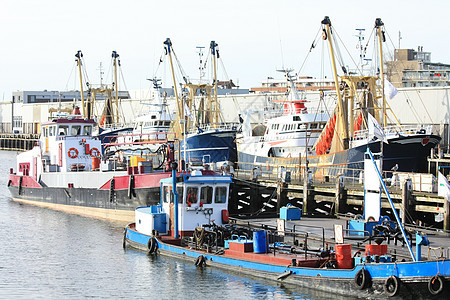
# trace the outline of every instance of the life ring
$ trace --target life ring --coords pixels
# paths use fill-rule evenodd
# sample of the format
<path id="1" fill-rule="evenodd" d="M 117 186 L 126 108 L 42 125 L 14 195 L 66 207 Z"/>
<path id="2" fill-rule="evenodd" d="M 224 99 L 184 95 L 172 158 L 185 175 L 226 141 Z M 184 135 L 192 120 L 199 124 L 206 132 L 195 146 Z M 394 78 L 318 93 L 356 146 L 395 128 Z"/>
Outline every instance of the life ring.
<path id="1" fill-rule="evenodd" d="M 443 290 L 444 286 L 444 279 L 443 277 L 439 275 L 434 275 L 436 276 L 431 277 L 428 283 L 428 289 L 431 295 L 436 295 L 440 294 Z"/>
<path id="2" fill-rule="evenodd" d="M 154 254 L 155 253 L 157 248 L 157 244 L 156 239 L 152 237 L 153 238 L 150 238 L 147 245 L 148 249 L 148 253 L 150 254 Z"/>
<path id="3" fill-rule="evenodd" d="M 205 267 L 206 265 L 206 259 L 203 255 L 199 255 L 201 256 L 198 256 L 195 262 L 195 266 L 200 267 Z"/>
<path id="4" fill-rule="evenodd" d="M 77 158 L 79 153 L 77 149 L 75 148 L 71 148 L 69 149 L 67 155 L 68 153 L 69 158 L 73 158 L 71 159 Z"/>
<path id="5" fill-rule="evenodd" d="M 355 285 L 357 289 L 362 290 L 368 287 L 369 283 L 371 279 L 369 272 L 365 269 L 360 269 L 356 274 L 354 280 Z"/>
<path id="6" fill-rule="evenodd" d="M 400 285 L 400 279 L 397 277 L 393 275 L 390 275 L 386 280 L 383 286 L 384 291 L 387 296 L 392 297 L 396 295 L 398 293 Z"/>
<path id="7" fill-rule="evenodd" d="M 96 157 L 100 156 L 100 151 L 96 148 L 95 147 L 90 150 L 90 155 L 94 157 Z"/>

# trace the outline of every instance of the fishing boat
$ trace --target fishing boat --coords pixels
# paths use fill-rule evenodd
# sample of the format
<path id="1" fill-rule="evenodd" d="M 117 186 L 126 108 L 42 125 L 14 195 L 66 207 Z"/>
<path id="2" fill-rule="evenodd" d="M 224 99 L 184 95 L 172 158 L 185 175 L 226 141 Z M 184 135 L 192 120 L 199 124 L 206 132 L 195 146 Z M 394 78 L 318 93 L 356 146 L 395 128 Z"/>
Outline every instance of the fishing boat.
<path id="1" fill-rule="evenodd" d="M 311 164 L 332 160 L 335 165 L 344 162 L 352 169 L 362 169 L 366 148 L 368 147 L 374 152 L 383 152 L 383 170 L 391 170 L 395 166 L 398 171 L 419 172 L 426 172 L 427 164 L 426 158 L 434 147 L 438 145 L 441 139 L 439 135 L 434 134 L 432 126 L 404 126 L 398 123 L 394 125 L 388 126 L 388 105 L 386 100 L 382 44 L 385 40 L 384 24 L 378 17 L 375 22 L 374 31 L 377 38 L 380 64 L 380 76 L 358 76 L 350 75 L 346 68 L 341 66 L 345 76 L 338 77 L 333 41 L 333 29 L 329 18 L 325 17 L 322 23 L 323 40 L 328 41 L 335 83 L 337 99 L 337 105 L 327 125 L 315 145 L 317 157 L 310 158 Z M 328 154 L 327 158 L 319 157 Z M 394 118 L 396 120 L 395 114 L 391 111 Z M 378 80 L 381 84 L 377 84 Z"/>
<path id="2" fill-rule="evenodd" d="M 79 109 L 75 109 L 72 115 L 60 116 L 49 121 L 41 124 L 41 134 L 38 142 L 31 150 L 18 154 L 16 171 L 10 170 L 8 186 L 14 200 L 84 215 L 126 222 L 133 220 L 134 216 L 134 209 L 139 206 L 156 204 L 153 199 L 158 199 L 160 190 L 159 185 L 161 179 L 169 177 L 171 173 L 164 170 L 156 171 L 145 157 L 108 157 L 102 152 L 101 141 L 93 133 L 96 123 L 93 119 L 85 119 L 80 113 Z M 172 143 L 166 147 L 166 162 L 170 163 L 174 157 L 174 148 Z"/>
<path id="3" fill-rule="evenodd" d="M 149 80 L 153 82 L 152 93 L 153 97 L 151 103 L 143 103 L 150 107 L 147 112 L 137 117 L 134 122 L 134 127 L 117 135 L 113 135 L 109 137 L 109 143 L 105 144 L 105 148 L 110 152 L 126 151 L 127 152 L 142 151 L 152 153 L 159 153 L 164 150 L 163 145 L 167 144 L 168 137 L 168 133 L 171 127 L 171 123 L 174 115 L 169 113 L 166 96 L 162 94 L 160 80 L 156 78 Z"/>
<path id="4" fill-rule="evenodd" d="M 279 70 L 284 72 L 288 81 L 290 88 L 286 100 L 281 101 L 283 105 L 282 114 L 267 118 L 264 124 L 256 126 L 252 129 L 248 123 L 250 117 L 246 116 L 243 127 L 242 132 L 238 135 L 236 140 L 239 164 L 244 168 L 246 163 L 265 163 L 268 157 L 280 157 L 287 158 L 292 157 L 305 156 L 307 150 L 311 156 L 312 148 L 325 126 L 329 118 L 327 113 L 318 111 L 314 113 L 309 113 L 305 105 L 305 100 L 301 99 L 298 93 L 293 76 L 290 74 L 291 70 Z"/>
<path id="5" fill-rule="evenodd" d="M 173 49 L 171 40 L 167 39 L 164 43 L 167 56 L 168 54 L 172 73 L 175 95 L 177 103 L 177 118 L 174 123 L 173 128 L 178 139 L 184 141 L 180 145 L 180 149 L 181 155 L 186 162 L 190 164 L 199 165 L 206 163 L 214 163 L 218 166 L 226 165 L 231 166 L 237 161 L 237 155 L 235 142 L 237 130 L 237 124 L 224 123 L 217 98 L 218 92 L 218 83 L 216 75 L 216 59 L 218 56 L 217 42 L 211 40 L 210 47 L 213 62 L 214 80 L 213 85 L 202 83 L 194 84 L 188 81 L 186 76 L 182 76 L 185 80 L 185 88 L 188 92 L 188 94 L 180 98 L 178 94 L 172 59 Z"/>
<path id="6" fill-rule="evenodd" d="M 397 118 L 389 108 L 384 91 L 385 90 L 384 69 L 382 45 L 384 41 L 384 24 L 380 19 L 376 19 L 374 30 L 378 45 L 378 56 L 380 60 L 379 75 L 375 76 L 357 76 L 350 73 L 341 61 L 341 66 L 344 76 L 338 76 L 338 67 L 336 63 L 333 29 L 329 18 L 325 16 L 321 25 L 323 42 L 328 43 L 336 90 L 336 105 L 322 131 L 311 147 L 313 151 L 308 155 L 307 159 L 299 160 L 301 152 L 291 154 L 291 157 L 268 157 L 268 154 L 255 156 L 253 163 L 261 165 L 306 165 L 314 171 L 314 167 L 329 167 L 330 176 L 340 173 L 350 175 L 357 175 L 359 170 L 363 169 L 365 151 L 368 146 L 374 152 L 383 152 L 384 157 L 382 167 L 383 171 L 427 172 L 427 158 L 430 154 L 432 149 L 438 145 L 441 139 L 431 125 L 403 125 L 397 122 Z M 388 115 L 391 119 L 392 124 L 388 124 Z M 250 161 L 243 156 L 244 163 Z M 376 135 L 374 131 L 381 133 Z M 372 129 L 376 127 L 376 131 Z"/>
<path id="7" fill-rule="evenodd" d="M 154 255 L 161 255 L 191 261 L 198 267 L 219 267 L 227 270 L 280 282 L 317 289 L 349 296 L 380 298 L 399 296 L 412 298 L 416 296 L 445 298 L 449 291 L 450 269 L 450 260 L 444 259 L 421 261 L 420 247 L 427 244 L 426 235 L 416 234 L 416 257 L 408 243 L 408 249 L 412 255 L 412 261 L 397 261 L 395 257 L 387 254 L 387 244 L 370 244 L 365 247 L 365 255 L 357 256 L 361 251 L 353 253 L 350 244 L 336 243 L 334 249 L 326 247 L 314 250 L 295 242 L 296 236 L 288 235 L 289 231 L 284 228 L 285 224 L 274 229 L 267 225 L 263 225 L 258 228 L 252 228 L 237 224 L 231 224 L 227 209 L 231 177 L 227 175 L 204 174 L 198 170 L 188 173 L 177 174 L 175 163 L 172 173 L 172 178 L 161 179 L 161 196 L 159 205 L 136 208 L 135 221 L 124 229 L 123 248 L 130 247 L 144 251 Z M 365 211 L 365 219 L 358 222 L 367 226 L 370 222 L 384 224 L 386 219 L 377 215 L 375 203 L 375 212 Z M 296 219 L 301 212 L 293 207 L 285 207 L 280 214 L 280 220 Z M 369 178 L 372 188 L 374 182 L 382 184 L 387 193 L 376 161 L 369 150 L 367 156 L 378 177 L 377 181 Z M 371 203 L 381 192 L 366 191 L 377 195 L 368 196 Z M 406 236 L 403 228 L 399 222 L 402 234 Z M 366 227 L 358 233 L 365 234 Z"/>

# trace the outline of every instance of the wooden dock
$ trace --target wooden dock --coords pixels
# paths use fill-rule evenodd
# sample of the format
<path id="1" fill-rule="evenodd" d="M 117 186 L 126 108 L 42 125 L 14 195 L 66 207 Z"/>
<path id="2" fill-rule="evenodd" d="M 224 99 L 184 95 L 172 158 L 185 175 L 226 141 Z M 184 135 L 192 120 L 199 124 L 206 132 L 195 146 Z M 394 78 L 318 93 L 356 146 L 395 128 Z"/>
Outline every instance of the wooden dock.
<path id="1" fill-rule="evenodd" d="M 279 213 L 279 208 L 289 203 L 301 208 L 304 215 L 316 215 L 320 214 L 331 215 L 341 215 L 354 216 L 363 214 L 364 189 L 361 180 L 338 175 L 334 177 L 323 176 L 315 177 L 310 175 L 307 181 L 299 174 L 292 176 L 288 183 L 275 173 L 265 174 L 260 173 L 256 176 L 250 172 L 237 171 L 235 175 L 235 180 L 230 201 L 230 215 L 262 216 Z M 445 197 L 439 197 L 437 193 L 412 190 L 411 180 L 406 180 L 402 184 L 398 183 L 387 188 L 404 225 L 410 224 L 438 228 L 448 231 L 450 227 L 449 203 Z M 387 215 L 394 219 L 386 194 L 382 192 L 381 197 L 382 215 Z"/>
<path id="2" fill-rule="evenodd" d="M 0 150 L 5 150 L 24 151 L 32 149 L 35 144 L 39 139 L 39 134 L 20 134 L 6 133 L 2 133 L 0 136 Z"/>

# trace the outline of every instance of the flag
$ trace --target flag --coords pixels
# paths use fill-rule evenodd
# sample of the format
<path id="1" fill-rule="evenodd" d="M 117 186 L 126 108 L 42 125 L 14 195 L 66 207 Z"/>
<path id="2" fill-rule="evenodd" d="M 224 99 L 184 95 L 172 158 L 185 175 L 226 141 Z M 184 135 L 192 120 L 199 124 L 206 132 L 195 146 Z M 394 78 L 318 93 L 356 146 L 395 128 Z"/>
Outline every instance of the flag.
<path id="1" fill-rule="evenodd" d="M 185 116 L 189 117 L 192 121 L 194 120 L 191 112 L 186 102 L 185 101 L 184 106 Z"/>
<path id="2" fill-rule="evenodd" d="M 388 143 L 386 136 L 382 128 L 376 119 L 369 113 L 368 116 L 368 125 L 369 137 L 375 137 L 380 140 L 386 143 Z"/>
<path id="3" fill-rule="evenodd" d="M 389 98 L 389 99 L 393 99 L 398 93 L 398 92 L 397 88 L 390 83 L 386 78 L 385 81 L 385 87 L 384 93 L 385 91 L 385 96 Z"/>

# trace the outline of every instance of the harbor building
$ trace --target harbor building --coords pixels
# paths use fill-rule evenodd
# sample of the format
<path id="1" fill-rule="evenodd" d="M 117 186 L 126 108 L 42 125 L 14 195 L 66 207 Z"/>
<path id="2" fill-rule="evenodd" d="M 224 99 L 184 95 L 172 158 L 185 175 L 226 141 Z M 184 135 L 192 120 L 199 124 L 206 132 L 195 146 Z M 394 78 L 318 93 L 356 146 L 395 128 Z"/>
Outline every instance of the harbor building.
<path id="1" fill-rule="evenodd" d="M 438 62 L 431 62 L 431 52 L 427 52 L 423 51 L 423 47 L 419 46 L 417 50 L 409 49 L 396 49 L 394 53 L 394 61 L 386 61 L 386 71 L 388 80 L 397 88 L 408 87 L 427 87 L 450 86 L 450 64 L 446 64 Z"/>

